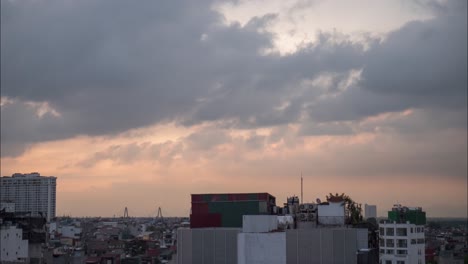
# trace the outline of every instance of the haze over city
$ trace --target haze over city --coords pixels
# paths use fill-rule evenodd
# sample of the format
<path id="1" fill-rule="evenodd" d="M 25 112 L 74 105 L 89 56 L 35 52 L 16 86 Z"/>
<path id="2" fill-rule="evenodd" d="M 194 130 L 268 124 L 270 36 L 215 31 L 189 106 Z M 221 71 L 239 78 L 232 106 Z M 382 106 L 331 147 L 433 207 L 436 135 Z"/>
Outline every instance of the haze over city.
<path id="1" fill-rule="evenodd" d="M 273 194 L 280 204 L 288 196 L 300 194 L 300 176 L 304 177 L 304 202 L 313 201 L 330 193 L 347 193 L 356 201 L 376 204 L 379 217 L 396 203 L 422 206 L 429 217 L 467 217 L 467 1 L 415 1 L 306 1 L 255 0 L 251 1 L 155 1 L 91 0 L 69 1 L 54 0 L 24 1 L 1 1 L 1 176 L 33 172 L 57 177 L 57 215 L 88 216 L 122 215 L 126 206 L 131 216 L 154 216 L 160 206 L 166 216 L 189 216 L 191 193 L 266 192 Z"/>

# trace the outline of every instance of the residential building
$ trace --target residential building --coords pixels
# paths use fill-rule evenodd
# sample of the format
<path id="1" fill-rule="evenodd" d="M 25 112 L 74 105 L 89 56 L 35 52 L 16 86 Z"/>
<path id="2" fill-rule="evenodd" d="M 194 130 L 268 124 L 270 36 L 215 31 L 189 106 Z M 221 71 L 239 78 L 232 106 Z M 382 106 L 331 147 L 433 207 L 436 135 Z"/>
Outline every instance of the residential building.
<path id="1" fill-rule="evenodd" d="M 393 207 L 391 211 L 388 212 L 388 220 L 384 221 L 379 224 L 380 245 L 380 263 L 385 264 L 425 264 L 425 240 L 424 227 L 426 223 L 426 213 L 419 207 L 406 207 L 398 204 Z"/>
<path id="2" fill-rule="evenodd" d="M 34 173 L 26 174 L 16 173 L 11 176 L 5 176 L 0 178 L 0 201 L 14 203 L 15 205 L 15 212 L 20 213 L 29 213 L 33 216 L 40 216 L 44 217 L 49 221 L 56 216 L 56 177 L 45 177 L 36 172 Z"/>
<path id="3" fill-rule="evenodd" d="M 0 258 L 1 262 L 11 262 L 28 263 L 28 240 L 23 239 L 23 230 L 20 228 L 18 228 L 14 225 L 4 224 L 0 226 Z"/>

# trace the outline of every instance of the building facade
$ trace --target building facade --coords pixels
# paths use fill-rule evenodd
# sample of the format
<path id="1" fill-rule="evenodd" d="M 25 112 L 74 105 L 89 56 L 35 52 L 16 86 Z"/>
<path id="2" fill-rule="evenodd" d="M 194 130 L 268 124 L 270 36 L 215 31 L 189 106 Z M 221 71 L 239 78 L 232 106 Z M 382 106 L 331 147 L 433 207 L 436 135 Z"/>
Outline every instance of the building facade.
<path id="1" fill-rule="evenodd" d="M 28 240 L 23 240 L 23 230 L 14 226 L 5 224 L 0 226 L 0 258 L 1 262 L 10 262 L 27 263 L 28 259 Z"/>
<path id="2" fill-rule="evenodd" d="M 43 216 L 49 221 L 56 216 L 56 177 L 44 177 L 37 173 L 24 174 L 16 173 L 11 176 L 5 176 L 0 178 L 0 202 L 9 203 L 14 203 L 16 213 L 31 213 L 31 216 Z"/>
<path id="3" fill-rule="evenodd" d="M 380 263 L 385 264 L 425 264 L 425 241 L 424 226 L 426 223 L 426 216 L 420 207 L 414 208 L 404 207 L 400 205 L 395 205 L 388 213 L 388 221 L 379 224 L 380 248 Z"/>

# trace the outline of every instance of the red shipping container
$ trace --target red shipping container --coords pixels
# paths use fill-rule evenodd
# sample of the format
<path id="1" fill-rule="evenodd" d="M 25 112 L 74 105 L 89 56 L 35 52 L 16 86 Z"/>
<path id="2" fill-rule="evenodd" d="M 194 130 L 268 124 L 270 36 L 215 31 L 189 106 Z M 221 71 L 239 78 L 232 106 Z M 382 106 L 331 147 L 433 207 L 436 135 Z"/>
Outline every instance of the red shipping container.
<path id="1" fill-rule="evenodd" d="M 192 194 L 191 197 L 192 202 L 203 202 L 203 195 L 199 194 Z"/>
<path id="2" fill-rule="evenodd" d="M 201 202 L 197 203 L 192 203 L 192 214 L 208 214 L 209 212 L 209 210 L 208 203 L 204 202 Z"/>
<path id="3" fill-rule="evenodd" d="M 248 194 L 240 193 L 241 194 L 237 194 L 237 199 L 235 200 L 239 201 L 243 201 L 248 200 Z"/>
<path id="4" fill-rule="evenodd" d="M 190 227 L 193 228 L 215 227 L 221 227 L 222 222 L 221 219 L 221 214 L 215 213 L 217 214 L 191 214 L 190 217 Z"/>
<path id="5" fill-rule="evenodd" d="M 259 193 L 258 195 L 258 199 L 263 201 L 267 201 L 268 200 L 268 196 L 270 196 L 266 193 Z"/>

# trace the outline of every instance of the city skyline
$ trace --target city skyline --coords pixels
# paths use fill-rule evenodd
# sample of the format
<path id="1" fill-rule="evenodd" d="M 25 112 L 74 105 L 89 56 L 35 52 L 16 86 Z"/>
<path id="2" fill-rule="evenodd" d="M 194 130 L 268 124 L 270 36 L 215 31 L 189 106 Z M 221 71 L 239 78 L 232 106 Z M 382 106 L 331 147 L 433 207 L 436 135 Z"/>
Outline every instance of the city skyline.
<path id="1" fill-rule="evenodd" d="M 381 216 L 396 203 L 424 207 L 428 217 L 467 217 L 467 1 L 355 1 L 351 3 L 339 1 L 195 1 L 169 2 L 144 1 L 134 4 L 123 1 L 1 1 L 1 156 L 0 176 L 33 172 L 57 177 L 57 215 L 104 216 L 122 215 L 126 206 L 131 216 L 155 216 L 159 206 L 166 216 L 189 216 L 191 193 L 266 192 L 273 194 L 280 205 L 288 196 L 300 195 L 300 177 L 304 177 L 304 201 L 312 202 L 330 193 L 345 193 L 357 202 L 377 205 L 377 215 Z"/>

